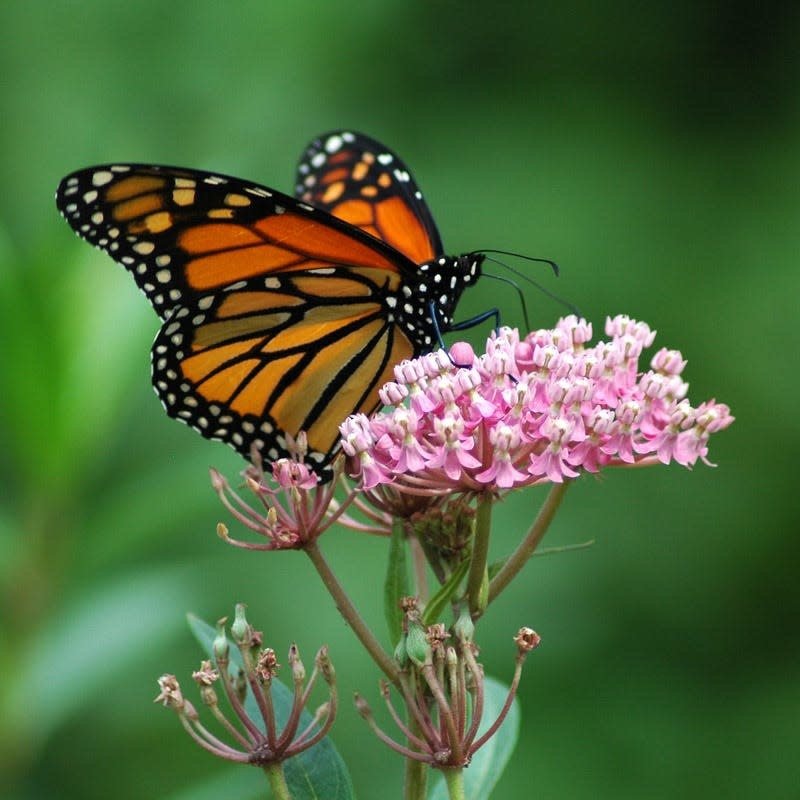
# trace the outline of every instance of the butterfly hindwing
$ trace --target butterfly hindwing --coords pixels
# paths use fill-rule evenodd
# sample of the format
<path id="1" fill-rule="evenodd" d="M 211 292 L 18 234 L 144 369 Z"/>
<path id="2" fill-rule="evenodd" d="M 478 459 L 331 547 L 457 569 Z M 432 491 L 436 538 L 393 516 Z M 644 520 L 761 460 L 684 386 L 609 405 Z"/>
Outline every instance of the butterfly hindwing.
<path id="1" fill-rule="evenodd" d="M 298 165 L 295 192 L 297 197 L 342 219 L 392 246 L 417 264 L 439 257 L 443 252 L 441 240 L 432 216 L 409 169 L 397 155 L 375 140 L 362 134 L 348 131 L 333 131 L 316 138 L 307 147 Z"/>
<path id="2" fill-rule="evenodd" d="M 286 433 L 294 438 L 301 429 L 307 432 L 310 462 L 323 469 L 330 460 L 338 440 L 338 426 L 351 412 L 372 412 L 378 404 L 377 389 L 392 377 L 392 365 L 419 352 L 414 344 L 385 317 L 374 270 L 322 269 L 295 272 L 278 277 L 250 279 L 233 291 L 223 291 L 191 307 L 178 307 L 162 328 L 153 346 L 153 382 L 168 414 L 192 426 L 208 438 L 224 440 L 248 458 L 253 444 L 270 460 L 288 455 Z"/>

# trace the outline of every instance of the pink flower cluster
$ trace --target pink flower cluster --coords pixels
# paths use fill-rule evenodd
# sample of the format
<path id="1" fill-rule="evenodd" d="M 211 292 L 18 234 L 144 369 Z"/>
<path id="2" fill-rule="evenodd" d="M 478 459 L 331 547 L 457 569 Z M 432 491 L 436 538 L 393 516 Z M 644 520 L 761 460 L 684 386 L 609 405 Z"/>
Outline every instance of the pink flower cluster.
<path id="1" fill-rule="evenodd" d="M 506 328 L 488 338 L 486 352 L 478 357 L 467 343 L 456 343 L 448 354 L 441 350 L 396 366 L 394 382 L 384 385 L 380 395 L 386 409 L 369 418 L 362 414 L 349 417 L 340 429 L 349 472 L 366 489 L 390 483 L 412 490 L 479 491 L 561 481 L 608 466 L 675 462 L 688 467 L 701 458 L 706 464 L 708 436 L 729 426 L 733 420 L 728 407 L 712 400 L 693 408 L 686 398 L 688 386 L 680 376 L 686 363 L 678 351 L 661 349 L 654 355 L 647 371 L 639 372 L 639 355 L 656 337 L 647 325 L 622 315 L 606 321 L 607 340 L 590 347 L 591 325 L 573 315 L 560 319 L 554 329 L 534 331 L 521 340 L 518 331 Z"/>

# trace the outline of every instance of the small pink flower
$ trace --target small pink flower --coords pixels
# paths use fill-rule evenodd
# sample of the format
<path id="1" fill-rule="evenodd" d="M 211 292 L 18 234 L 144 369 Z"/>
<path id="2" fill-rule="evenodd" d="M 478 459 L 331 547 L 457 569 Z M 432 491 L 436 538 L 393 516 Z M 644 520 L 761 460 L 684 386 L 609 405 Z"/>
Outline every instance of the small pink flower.
<path id="1" fill-rule="evenodd" d="M 395 382 L 386 385 L 379 395 L 388 408 L 369 419 L 358 414 L 342 426 L 342 448 L 348 456 L 348 471 L 373 495 L 381 486 L 431 499 L 450 492 L 498 491 L 547 481 L 560 482 L 604 467 L 675 461 L 687 467 L 706 457 L 710 435 L 730 425 L 733 419 L 727 406 L 710 401 L 694 409 L 686 398 L 688 387 L 681 374 L 686 362 L 678 351 L 662 348 L 651 360 L 651 369 L 643 372 L 638 365 L 643 349 L 651 345 L 656 334 L 647 325 L 622 315 L 606 320 L 607 340 L 590 345 L 591 325 L 573 315 L 562 319 L 553 330 L 539 329 L 522 338 L 517 331 L 505 328 L 489 337 L 485 353 L 476 355 L 470 346 L 460 342 L 452 347 L 449 358 L 442 350 L 402 364 L 395 369 Z"/>

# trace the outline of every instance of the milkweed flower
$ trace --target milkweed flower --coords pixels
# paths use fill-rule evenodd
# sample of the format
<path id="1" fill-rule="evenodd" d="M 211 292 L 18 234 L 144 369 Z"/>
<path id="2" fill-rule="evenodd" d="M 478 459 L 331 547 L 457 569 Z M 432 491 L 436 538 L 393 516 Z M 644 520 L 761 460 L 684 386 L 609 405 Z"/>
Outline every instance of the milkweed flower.
<path id="1" fill-rule="evenodd" d="M 398 365 L 394 382 L 385 385 L 379 395 L 387 408 L 369 418 L 362 414 L 348 418 L 340 429 L 349 472 L 365 491 L 389 484 L 411 492 L 496 491 L 548 482 L 556 483 L 610 466 L 635 466 L 674 462 L 690 468 L 700 459 L 707 464 L 709 436 L 734 422 L 727 405 L 710 400 L 694 408 L 687 398 L 688 385 L 681 376 L 687 362 L 678 351 L 661 347 L 644 370 L 639 365 L 644 350 L 652 345 L 657 333 L 646 324 L 622 315 L 606 319 L 606 339 L 591 346 L 592 325 L 572 314 L 560 320 L 553 329 L 541 329 L 522 337 L 516 329 L 504 328 L 489 337 L 485 352 L 477 356 L 466 342 Z"/>
<path id="2" fill-rule="evenodd" d="M 212 468 L 210 472 L 212 486 L 225 507 L 242 524 L 264 538 L 263 542 L 241 541 L 230 536 L 227 526 L 221 523 L 217 527 L 217 534 L 226 542 L 242 549 L 260 550 L 306 549 L 339 518 L 356 496 L 351 492 L 341 503 L 334 499 L 336 481 L 325 483 L 302 460 L 283 458 L 271 463 L 271 474 L 265 473 L 258 452 L 253 450 L 252 462 L 243 473 L 244 483 L 256 500 L 255 506 L 245 501 L 219 472 Z"/>
<path id="3" fill-rule="evenodd" d="M 284 761 L 312 747 L 328 733 L 335 719 L 338 705 L 335 672 L 325 645 L 317 652 L 312 673 L 308 679 L 296 644 L 290 647 L 288 657 L 294 685 L 293 699 L 289 713 L 280 731 L 272 696 L 272 684 L 280 668 L 274 650 L 262 647 L 263 635 L 247 622 L 244 605 L 238 603 L 231 633 L 239 653 L 240 667 L 232 663 L 224 618 L 218 625 L 218 634 L 213 644 L 214 661 L 207 660 L 191 675 L 198 687 L 203 705 L 232 744 L 218 737 L 201 722 L 198 710 L 184 696 L 176 677 L 169 673 L 158 678 L 159 692 L 154 701 L 174 710 L 190 737 L 207 751 L 225 760 L 267 768 L 278 766 Z M 309 702 L 311 691 L 320 678 L 328 686 L 328 697 L 302 729 L 303 713 Z M 244 698 L 248 691 L 254 696 L 259 713 L 258 718 L 252 718 L 245 705 Z M 230 711 L 226 716 L 214 685 L 220 683 Z"/>

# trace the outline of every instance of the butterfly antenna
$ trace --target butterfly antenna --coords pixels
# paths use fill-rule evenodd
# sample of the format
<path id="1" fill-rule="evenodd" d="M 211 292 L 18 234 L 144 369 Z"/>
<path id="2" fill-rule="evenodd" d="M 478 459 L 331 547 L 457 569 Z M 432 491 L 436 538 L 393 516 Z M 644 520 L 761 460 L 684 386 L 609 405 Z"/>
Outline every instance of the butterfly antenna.
<path id="1" fill-rule="evenodd" d="M 572 313 L 580 317 L 581 315 L 580 311 L 575 305 L 550 291 L 529 276 L 504 262 L 487 256 L 486 260 L 497 264 L 508 270 L 535 287 L 546 296 L 568 309 Z M 553 268 L 555 274 L 559 275 L 558 266 L 554 261 L 547 259 L 518 256 L 526 260 L 540 262 L 548 264 Z M 517 256 L 518 254 L 495 250 L 478 251 L 484 253 L 492 252 Z M 507 281 L 514 285 L 512 281 Z"/>
<path id="2" fill-rule="evenodd" d="M 503 282 L 513 287 L 517 293 L 521 303 L 526 330 L 530 330 L 530 325 L 525 297 L 519 285 L 514 281 L 505 277 L 488 273 L 483 273 L 484 277 L 489 278 Z M 494 262 L 494 259 L 487 259 Z"/>
<path id="3" fill-rule="evenodd" d="M 510 251 L 494 249 L 483 249 L 474 251 L 468 255 L 486 254 L 490 253 L 509 256 L 533 262 L 542 263 L 549 265 L 553 271 L 557 278 L 560 273 L 559 265 L 554 261 L 550 259 L 537 257 L 533 257 Z M 521 277 L 526 278 L 523 274 L 512 268 L 508 265 L 504 264 L 502 265 Z"/>

